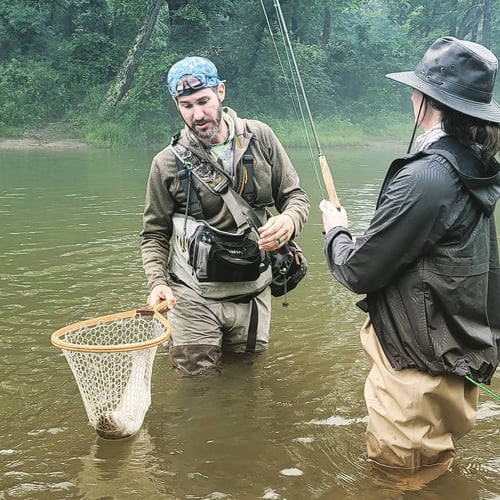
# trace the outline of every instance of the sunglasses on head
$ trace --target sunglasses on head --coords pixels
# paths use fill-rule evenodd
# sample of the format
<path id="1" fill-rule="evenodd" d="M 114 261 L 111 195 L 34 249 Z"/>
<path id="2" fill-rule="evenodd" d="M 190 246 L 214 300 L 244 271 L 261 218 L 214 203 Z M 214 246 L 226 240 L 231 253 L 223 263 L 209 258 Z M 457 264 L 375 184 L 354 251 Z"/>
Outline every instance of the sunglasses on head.
<path id="1" fill-rule="evenodd" d="M 188 95 L 198 90 L 205 88 L 209 86 L 208 80 L 206 76 L 201 74 L 202 75 L 188 75 L 181 77 L 177 85 L 177 89 L 176 96 Z"/>

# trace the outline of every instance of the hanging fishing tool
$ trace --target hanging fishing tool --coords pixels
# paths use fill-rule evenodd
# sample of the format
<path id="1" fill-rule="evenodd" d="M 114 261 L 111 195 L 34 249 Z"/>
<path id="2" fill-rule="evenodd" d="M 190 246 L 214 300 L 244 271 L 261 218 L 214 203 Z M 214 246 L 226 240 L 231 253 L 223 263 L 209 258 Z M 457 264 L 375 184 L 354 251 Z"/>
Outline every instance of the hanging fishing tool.
<path id="1" fill-rule="evenodd" d="M 319 139 L 314 122 L 307 97 L 303 84 L 295 57 L 283 14 L 281 8 L 279 0 L 273 0 L 276 11 L 277 11 L 280 24 L 285 37 L 288 48 L 299 84 L 308 115 L 315 142 L 318 150 L 318 155 L 320 164 L 321 172 L 323 178 L 330 202 L 337 208 L 339 209 L 341 205 L 337 196 L 335 187 L 330 169 L 326 158 L 322 151 Z"/>

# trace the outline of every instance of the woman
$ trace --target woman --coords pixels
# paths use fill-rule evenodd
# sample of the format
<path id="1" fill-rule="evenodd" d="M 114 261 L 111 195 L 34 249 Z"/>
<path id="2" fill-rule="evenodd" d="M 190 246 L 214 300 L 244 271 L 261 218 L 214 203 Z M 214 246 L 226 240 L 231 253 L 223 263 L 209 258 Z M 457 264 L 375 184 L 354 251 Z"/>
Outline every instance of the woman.
<path id="1" fill-rule="evenodd" d="M 495 157 L 500 149 L 500 107 L 492 98 L 498 63 L 496 57 L 482 45 L 445 36 L 431 45 L 414 71 L 388 74 L 389 78 L 411 87 L 416 126 L 425 132 L 416 139 L 415 152 L 393 161 L 382 186 L 374 216 L 366 232 L 354 241 L 348 229 L 346 212 L 325 201 L 320 203 L 326 233 L 325 252 L 331 272 L 338 281 L 354 292 L 368 295 L 359 305 L 369 315 L 361 331 L 361 341 L 371 363 L 371 369 L 365 384 L 365 399 L 369 416 L 366 439 L 369 458 L 382 465 L 413 470 L 434 466 L 441 473 L 449 468 L 455 457 L 455 441 L 473 428 L 477 410 L 478 390 L 464 376 L 489 384 L 499 362 L 500 338 L 500 268 L 493 212 L 500 193 L 500 169 Z"/>

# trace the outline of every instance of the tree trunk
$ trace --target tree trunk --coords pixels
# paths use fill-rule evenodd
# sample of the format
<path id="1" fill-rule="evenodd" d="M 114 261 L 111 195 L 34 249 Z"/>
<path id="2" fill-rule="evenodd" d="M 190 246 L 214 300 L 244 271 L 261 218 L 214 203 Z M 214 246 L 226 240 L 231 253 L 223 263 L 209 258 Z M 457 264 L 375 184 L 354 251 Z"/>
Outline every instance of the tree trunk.
<path id="1" fill-rule="evenodd" d="M 106 104 L 111 107 L 123 100 L 132 85 L 135 73 L 139 65 L 140 60 L 150 40 L 152 34 L 161 8 L 164 0 L 151 0 L 148 9 L 145 19 L 117 75 L 113 84 L 109 90 L 106 97 Z"/>
<path id="2" fill-rule="evenodd" d="M 493 13 L 493 0 L 485 0 L 484 5 L 483 23 L 482 38 L 482 44 L 488 48 L 492 47 L 491 46 L 492 19 Z"/>
<path id="3" fill-rule="evenodd" d="M 450 13 L 450 22 L 449 31 L 450 35 L 456 37 L 457 29 L 457 16 L 458 0 L 451 0 Z"/>
<path id="4" fill-rule="evenodd" d="M 323 26 L 322 41 L 323 46 L 327 46 L 329 42 L 331 37 L 332 19 L 331 10 L 327 7 L 325 7 L 324 10 Z"/>
<path id="5" fill-rule="evenodd" d="M 477 37 L 478 26 L 483 16 L 483 9 L 480 3 L 478 3 L 478 0 L 474 0 L 470 6 L 466 11 L 463 17 L 462 21 L 458 30 L 458 38 L 463 39 L 467 38 L 475 42 Z"/>

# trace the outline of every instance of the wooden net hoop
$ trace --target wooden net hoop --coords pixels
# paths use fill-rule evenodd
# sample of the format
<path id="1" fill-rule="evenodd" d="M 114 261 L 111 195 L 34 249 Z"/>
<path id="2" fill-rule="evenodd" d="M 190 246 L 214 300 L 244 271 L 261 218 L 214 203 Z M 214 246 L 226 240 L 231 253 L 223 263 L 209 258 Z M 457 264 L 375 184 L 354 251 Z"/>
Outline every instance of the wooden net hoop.
<path id="1" fill-rule="evenodd" d="M 165 303 L 162 302 L 153 309 L 136 309 L 124 312 L 116 313 L 74 323 L 61 328 L 54 332 L 51 336 L 51 343 L 58 348 L 69 351 L 104 353 L 140 350 L 156 346 L 168 340 L 171 332 L 170 323 L 161 313 L 165 308 Z M 151 322 L 156 323 L 163 327 L 163 331 L 160 335 L 157 328 L 147 330 L 152 330 L 152 338 L 144 338 L 132 342 L 118 343 L 100 343 L 104 340 L 98 337 L 94 337 L 97 342 L 87 344 L 85 339 L 89 337 L 88 333 L 92 330 L 98 331 L 110 326 L 130 319 L 135 320 L 143 319 L 147 321 L 148 317 Z"/>
<path id="2" fill-rule="evenodd" d="M 103 316 L 72 324 L 55 331 L 50 338 L 54 346 L 61 349 L 72 371 L 79 389 L 90 423 L 101 437 L 108 439 L 120 439 L 132 436 L 140 429 L 151 402 L 151 379 L 154 360 L 158 344 L 168 341 L 170 334 L 170 324 L 160 312 L 165 309 L 165 301 L 152 309 L 144 308 Z"/>

